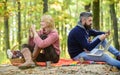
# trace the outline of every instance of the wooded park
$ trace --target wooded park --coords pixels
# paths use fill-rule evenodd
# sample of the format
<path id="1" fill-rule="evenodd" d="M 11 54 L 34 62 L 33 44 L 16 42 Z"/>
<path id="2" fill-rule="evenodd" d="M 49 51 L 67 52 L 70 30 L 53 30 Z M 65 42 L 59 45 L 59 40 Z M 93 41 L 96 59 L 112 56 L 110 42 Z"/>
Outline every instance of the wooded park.
<path id="1" fill-rule="evenodd" d="M 57 28 L 59 34 L 60 40 L 60 49 L 61 51 L 60 58 L 65 58 L 70 59 L 69 55 L 68 54 L 67 41 L 68 35 L 70 31 L 77 23 L 78 22 L 80 13 L 84 11 L 91 12 L 93 13 L 93 23 L 92 25 L 94 29 L 102 31 L 106 31 L 110 30 L 110 36 L 106 39 L 110 39 L 113 38 L 112 45 L 120 51 L 120 12 L 119 14 L 120 8 L 120 0 L 0 0 L 0 64 L 10 64 L 10 62 L 6 54 L 6 52 L 8 49 L 15 50 L 19 50 L 21 49 L 21 45 L 28 42 L 29 32 L 29 27 L 30 29 L 31 25 L 35 25 L 37 30 L 39 30 L 40 26 L 40 22 L 41 18 L 42 15 L 47 14 L 51 15 L 54 19 L 55 23 L 55 28 Z M 119 75 L 120 73 L 113 73 L 110 72 L 107 74 L 104 75 Z M 94 75 L 101 75 L 100 73 L 96 74 L 87 72 L 89 73 L 85 75 L 89 75 L 93 74 Z M 74 73 L 70 75 L 78 75 L 78 74 L 74 74 L 77 72 L 75 70 Z M 15 75 L 17 74 L 13 74 L 11 75 Z M 52 75 L 54 74 L 50 74 L 48 75 Z M 43 74 L 46 75 L 46 74 L 47 73 Z M 80 75 L 84 75 L 82 74 L 80 74 Z"/>

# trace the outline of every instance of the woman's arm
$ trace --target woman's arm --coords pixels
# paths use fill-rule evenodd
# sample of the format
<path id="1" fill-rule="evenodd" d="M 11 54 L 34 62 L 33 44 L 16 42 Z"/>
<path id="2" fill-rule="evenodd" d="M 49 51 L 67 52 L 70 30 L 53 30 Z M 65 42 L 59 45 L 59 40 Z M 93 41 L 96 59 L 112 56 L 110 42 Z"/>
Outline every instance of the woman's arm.
<path id="1" fill-rule="evenodd" d="M 36 45 L 40 48 L 44 48 L 49 46 L 53 44 L 55 41 L 59 39 L 59 37 L 57 31 L 54 30 L 52 31 L 48 34 L 46 39 L 42 40 L 36 31 L 34 26 L 32 26 L 32 31 L 34 35 L 34 39 L 33 40 Z"/>
<path id="2" fill-rule="evenodd" d="M 33 43 L 34 35 L 31 28 L 30 27 L 29 32 L 28 43 L 30 46 L 34 46 L 34 41 Z"/>
<path id="3" fill-rule="evenodd" d="M 43 48 L 50 46 L 52 44 L 57 40 L 58 40 L 59 37 L 58 36 L 57 32 L 52 32 L 54 33 L 50 33 L 46 39 L 42 40 L 38 35 L 39 34 L 35 34 L 34 37 L 34 42 L 38 47 Z"/>

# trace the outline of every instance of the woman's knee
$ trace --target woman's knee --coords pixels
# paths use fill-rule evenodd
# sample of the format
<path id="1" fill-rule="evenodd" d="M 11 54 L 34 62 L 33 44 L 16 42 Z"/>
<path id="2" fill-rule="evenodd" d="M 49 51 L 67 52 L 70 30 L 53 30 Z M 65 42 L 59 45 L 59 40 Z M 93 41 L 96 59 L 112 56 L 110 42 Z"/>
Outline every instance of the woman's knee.
<path id="1" fill-rule="evenodd" d="M 21 53 L 23 53 L 29 50 L 29 48 L 23 48 L 21 51 Z"/>

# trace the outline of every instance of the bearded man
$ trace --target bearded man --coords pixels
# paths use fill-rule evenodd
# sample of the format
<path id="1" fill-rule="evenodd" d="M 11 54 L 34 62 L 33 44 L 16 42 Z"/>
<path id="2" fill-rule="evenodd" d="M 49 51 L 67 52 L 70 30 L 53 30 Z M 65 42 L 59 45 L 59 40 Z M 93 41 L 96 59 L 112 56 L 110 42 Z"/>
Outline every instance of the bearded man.
<path id="1" fill-rule="evenodd" d="M 79 20 L 77 24 L 70 32 L 68 36 L 67 45 L 68 43 L 68 52 L 71 58 L 71 59 L 75 60 L 79 60 L 81 57 L 85 60 L 98 61 L 103 61 L 109 64 L 110 65 L 115 66 L 119 68 L 120 68 L 120 53 L 117 49 L 110 45 L 110 47 L 108 49 L 109 53 L 110 52 L 118 58 L 117 60 L 106 54 L 105 53 L 101 56 L 93 56 L 87 55 L 87 52 L 89 52 L 96 48 L 98 48 L 101 44 L 104 48 L 106 46 L 107 42 L 106 38 L 110 35 L 110 34 L 109 30 L 108 32 L 103 32 L 92 29 L 92 13 L 88 12 L 84 12 L 80 13 L 80 15 Z M 94 36 L 96 38 L 92 38 L 94 39 L 90 41 L 90 39 L 89 41 L 90 36 Z"/>

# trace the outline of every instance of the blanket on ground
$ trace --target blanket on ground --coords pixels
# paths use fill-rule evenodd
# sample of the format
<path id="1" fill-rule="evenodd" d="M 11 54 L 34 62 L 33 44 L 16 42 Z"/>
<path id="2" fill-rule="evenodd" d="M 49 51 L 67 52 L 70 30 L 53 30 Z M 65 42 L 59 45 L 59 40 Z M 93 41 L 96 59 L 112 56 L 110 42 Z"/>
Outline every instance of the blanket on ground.
<path id="1" fill-rule="evenodd" d="M 79 61 L 75 61 L 71 59 L 60 59 L 58 63 L 51 63 L 51 66 L 76 66 L 82 64 L 107 64 L 105 62 L 101 62 L 89 61 L 81 61 L 83 62 Z M 46 62 L 37 62 L 35 63 L 39 66 L 44 66 L 42 67 L 46 66 Z M 23 63 L 12 63 L 12 65 L 17 66 Z"/>

